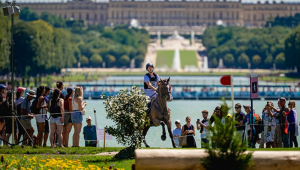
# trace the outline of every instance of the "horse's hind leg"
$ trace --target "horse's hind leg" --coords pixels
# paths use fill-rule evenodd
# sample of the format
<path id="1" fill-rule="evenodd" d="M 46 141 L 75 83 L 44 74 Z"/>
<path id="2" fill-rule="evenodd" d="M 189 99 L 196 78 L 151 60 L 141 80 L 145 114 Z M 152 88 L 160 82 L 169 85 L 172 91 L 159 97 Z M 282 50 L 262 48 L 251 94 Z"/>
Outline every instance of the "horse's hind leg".
<path id="1" fill-rule="evenodd" d="M 173 146 L 173 148 L 177 148 L 177 147 L 174 140 L 173 135 L 171 128 L 172 128 L 171 125 L 171 121 L 169 121 L 165 124 L 167 125 L 169 135 Z"/>
<path id="2" fill-rule="evenodd" d="M 148 126 L 145 126 L 142 133 L 144 134 L 142 134 L 144 138 L 143 141 L 143 142 L 146 147 L 150 147 L 147 143 L 145 137 L 146 139 L 146 135 L 149 129 L 150 129 L 150 125 L 146 125 Z"/>

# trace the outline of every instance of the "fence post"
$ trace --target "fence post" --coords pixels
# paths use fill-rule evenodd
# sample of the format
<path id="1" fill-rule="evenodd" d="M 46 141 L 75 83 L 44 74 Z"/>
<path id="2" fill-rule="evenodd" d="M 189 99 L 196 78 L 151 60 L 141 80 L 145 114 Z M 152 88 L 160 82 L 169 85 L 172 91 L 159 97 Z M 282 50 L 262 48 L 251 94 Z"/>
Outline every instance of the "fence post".
<path id="1" fill-rule="evenodd" d="M 96 109 L 94 107 L 94 115 L 96 128 L 96 133 L 98 131 L 98 127 L 96 113 Z M 97 137 L 97 147 L 99 147 L 99 141 Z"/>

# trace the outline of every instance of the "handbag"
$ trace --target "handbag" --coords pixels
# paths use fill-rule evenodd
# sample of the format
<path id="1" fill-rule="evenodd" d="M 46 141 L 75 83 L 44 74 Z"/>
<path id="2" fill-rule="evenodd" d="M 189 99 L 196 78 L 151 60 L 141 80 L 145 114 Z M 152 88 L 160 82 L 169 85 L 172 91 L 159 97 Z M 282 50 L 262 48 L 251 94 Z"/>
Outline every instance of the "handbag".
<path id="1" fill-rule="evenodd" d="M 180 136 L 179 138 L 178 136 L 179 146 L 186 146 L 187 144 L 187 136 Z"/>

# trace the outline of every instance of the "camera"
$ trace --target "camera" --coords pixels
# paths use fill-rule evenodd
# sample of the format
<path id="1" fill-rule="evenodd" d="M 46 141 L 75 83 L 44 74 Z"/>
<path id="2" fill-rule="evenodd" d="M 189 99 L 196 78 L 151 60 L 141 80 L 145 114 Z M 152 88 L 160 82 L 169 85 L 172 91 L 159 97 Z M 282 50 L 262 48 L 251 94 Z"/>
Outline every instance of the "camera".
<path id="1" fill-rule="evenodd" d="M 200 119 L 197 119 L 197 122 L 200 122 Z"/>

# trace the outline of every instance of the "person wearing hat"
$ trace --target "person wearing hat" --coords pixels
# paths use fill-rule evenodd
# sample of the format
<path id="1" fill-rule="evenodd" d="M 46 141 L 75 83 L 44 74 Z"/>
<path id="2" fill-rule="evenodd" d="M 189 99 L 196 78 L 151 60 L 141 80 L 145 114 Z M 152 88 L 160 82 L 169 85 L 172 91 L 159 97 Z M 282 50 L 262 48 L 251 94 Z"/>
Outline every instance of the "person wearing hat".
<path id="1" fill-rule="evenodd" d="M 72 128 L 72 125 L 71 114 L 73 110 L 72 109 L 72 101 L 73 89 L 71 88 L 67 88 L 67 94 L 65 98 L 64 99 L 64 107 L 65 111 L 64 118 L 63 135 L 63 143 L 64 147 L 68 147 L 69 139 L 69 135 Z"/>
<path id="2" fill-rule="evenodd" d="M 180 120 L 176 120 L 175 123 L 176 128 L 173 130 L 173 135 L 174 141 L 177 147 L 182 148 L 182 146 L 179 146 L 179 142 L 178 139 L 181 135 L 181 125 Z"/>
<path id="3" fill-rule="evenodd" d="M 97 142 L 96 127 L 95 125 L 92 125 L 92 120 L 90 116 L 89 115 L 86 119 L 87 124 L 88 125 L 83 128 L 84 139 L 85 141 L 85 147 L 95 147 L 97 146 Z"/>
<path id="4" fill-rule="evenodd" d="M 3 108 L 4 99 L 3 101 L 3 95 L 5 91 L 5 90 L 7 87 L 2 84 L 0 84 L 0 137 L 1 139 L 5 139 L 6 135 L 5 129 L 4 125 L 5 127 L 5 118 L 1 117 L 4 113 L 3 112 L 4 109 Z M 0 144 L 2 143 L 2 140 L 0 140 L 1 143 Z"/>
<path id="5" fill-rule="evenodd" d="M 144 91 L 148 97 L 149 96 L 151 98 L 156 98 L 156 90 L 158 86 L 158 83 L 159 79 L 160 79 L 158 74 L 154 73 L 154 65 L 151 63 L 147 63 L 146 68 L 146 69 L 148 73 L 146 75 L 145 73 L 144 80 Z"/>
<path id="6" fill-rule="evenodd" d="M 22 114 L 21 119 L 20 121 L 22 126 L 27 132 L 26 134 L 25 132 L 23 139 L 28 139 L 29 142 L 30 144 L 31 140 L 29 140 L 34 138 L 33 137 L 34 129 L 31 123 L 31 119 L 35 118 L 34 117 L 34 115 L 32 114 L 30 109 L 31 105 L 31 100 L 36 97 L 35 92 L 36 91 L 31 90 L 27 93 L 27 97 L 22 101 L 21 108 L 21 112 Z M 23 145 L 27 144 L 26 140 L 24 140 L 23 143 Z M 27 134 L 28 132 L 28 136 Z"/>

